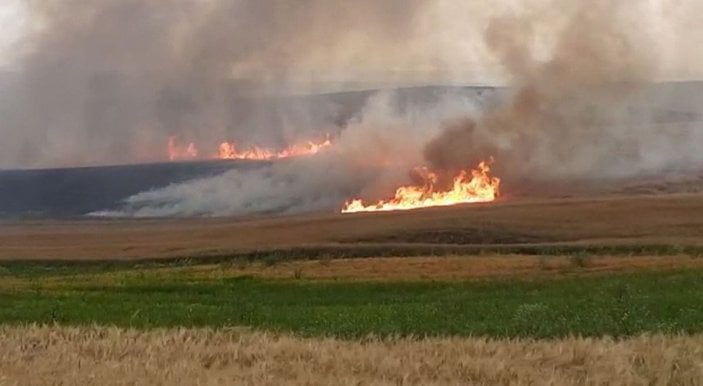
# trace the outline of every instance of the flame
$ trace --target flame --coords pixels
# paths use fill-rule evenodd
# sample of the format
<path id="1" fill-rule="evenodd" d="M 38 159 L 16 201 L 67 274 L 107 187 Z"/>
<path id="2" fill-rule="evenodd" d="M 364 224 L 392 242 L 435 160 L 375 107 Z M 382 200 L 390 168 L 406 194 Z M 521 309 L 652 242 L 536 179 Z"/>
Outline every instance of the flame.
<path id="1" fill-rule="evenodd" d="M 404 186 L 397 189 L 394 198 L 367 205 L 360 199 L 354 199 L 345 203 L 342 213 L 371 212 L 405 210 L 438 206 L 448 206 L 465 203 L 493 202 L 499 194 L 500 178 L 490 176 L 489 162 L 483 161 L 478 165 L 477 169 L 461 171 L 454 179 L 450 190 L 442 191 L 436 191 L 437 175 L 424 167 L 415 169 L 424 181 L 424 186 Z"/>
<path id="2" fill-rule="evenodd" d="M 302 144 L 296 144 L 279 151 L 263 148 L 256 146 L 242 150 L 238 150 L 235 142 L 224 142 L 219 145 L 218 152 L 215 158 L 226 159 L 268 160 L 308 155 L 312 155 L 319 152 L 324 148 L 331 145 L 331 139 L 327 138 L 321 142 L 308 141 Z"/>
<path id="3" fill-rule="evenodd" d="M 222 142 L 219 146 L 216 158 L 223 159 L 241 159 L 264 160 L 268 160 L 274 158 L 274 154 L 273 151 L 263 148 L 255 147 L 241 151 L 237 151 L 237 145 L 233 142 Z"/>
<path id="4" fill-rule="evenodd" d="M 329 135 L 323 140 L 317 141 L 309 141 L 293 145 L 281 150 L 275 150 L 256 146 L 240 150 L 235 142 L 222 142 L 218 147 L 217 152 L 207 158 L 220 159 L 271 160 L 317 154 L 325 148 L 332 145 Z M 199 159 L 199 153 L 195 144 L 191 142 L 186 146 L 179 145 L 175 136 L 168 137 L 168 156 L 171 161 L 191 159 Z"/>
<path id="5" fill-rule="evenodd" d="M 171 136 L 168 140 L 168 150 L 169 160 L 172 161 L 186 159 L 195 159 L 198 155 L 198 151 L 194 143 L 190 143 L 184 148 L 177 144 L 175 136 Z"/>

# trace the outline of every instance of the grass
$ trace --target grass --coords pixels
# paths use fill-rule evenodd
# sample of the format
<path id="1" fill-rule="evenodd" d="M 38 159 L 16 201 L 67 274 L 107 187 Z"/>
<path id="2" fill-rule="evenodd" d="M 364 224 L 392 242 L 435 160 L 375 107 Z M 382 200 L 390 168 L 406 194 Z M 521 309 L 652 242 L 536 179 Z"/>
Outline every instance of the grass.
<path id="1" fill-rule="evenodd" d="M 318 260 L 327 264 L 334 259 L 346 258 L 436 256 L 450 256 L 454 255 L 473 256 L 498 255 L 553 256 L 571 256 L 574 266 L 587 266 L 593 256 L 685 256 L 693 258 L 703 257 L 703 246 L 693 245 L 688 246 L 660 244 L 630 245 L 626 244 L 612 245 L 571 245 L 549 244 L 539 245 L 493 246 L 411 245 L 363 245 L 341 245 L 285 248 L 235 253 L 213 254 L 208 256 L 123 260 L 119 259 L 107 260 L 12 260 L 0 261 L 0 277 L 7 275 L 19 275 L 30 276 L 63 274 L 70 275 L 79 272 L 125 271 L 134 269 L 166 267 L 184 267 L 207 264 L 226 264 L 238 266 L 245 266 L 252 262 L 261 262 L 268 266 L 273 266 L 279 263 L 304 260 Z"/>
<path id="2" fill-rule="evenodd" d="M 685 336 L 641 336 L 619 340 L 571 338 L 555 340 L 497 340 L 478 338 L 386 339 L 382 340 L 344 341 L 333 339 L 307 339 L 293 336 L 235 330 L 181 329 L 157 329 L 148 331 L 99 327 L 72 328 L 55 326 L 0 327 L 0 384 L 64 384 L 73 385 L 148 384 L 267 384 L 271 385 L 294 384 L 375 385 L 379 384 L 426 385 L 465 384 L 497 385 L 520 384 L 581 385 L 696 385 L 702 380 L 703 335 Z"/>
<path id="3" fill-rule="evenodd" d="M 592 266 L 593 262 L 591 261 L 593 260 L 591 255 L 585 252 L 579 252 L 569 257 L 571 264 L 576 267 L 581 268 L 586 268 Z"/>
<path id="4" fill-rule="evenodd" d="M 691 269 L 684 271 L 634 273 L 597 277 L 523 281 L 507 280 L 452 283 L 431 282 L 419 283 L 375 283 L 319 282 L 302 279 L 276 281 L 246 277 L 199 280 L 187 275 L 187 271 L 159 275 L 147 270 L 102 281 L 89 280 L 90 274 L 67 276 L 12 277 L 6 274 L 2 280 L 16 280 L 23 285 L 1 287 L 0 294 L 0 323 L 57 323 L 75 325 L 94 323 L 127 327 L 205 327 L 248 326 L 263 330 L 288 331 L 311 336 L 319 335 L 354 338 L 370 334 L 431 336 L 442 335 L 513 337 L 561 337 L 571 335 L 596 336 L 624 336 L 650 332 L 703 332 L 703 283 L 700 279 L 703 269 Z"/>

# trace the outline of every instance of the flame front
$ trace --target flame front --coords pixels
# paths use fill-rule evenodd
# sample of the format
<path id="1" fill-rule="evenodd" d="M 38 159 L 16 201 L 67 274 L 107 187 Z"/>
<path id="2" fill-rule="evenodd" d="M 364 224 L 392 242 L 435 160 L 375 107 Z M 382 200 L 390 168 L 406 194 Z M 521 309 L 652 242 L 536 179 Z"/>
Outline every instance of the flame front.
<path id="1" fill-rule="evenodd" d="M 331 139 L 327 138 L 323 141 L 317 142 L 311 141 L 301 144 L 293 145 L 279 151 L 263 148 L 255 146 L 244 150 L 238 150 L 235 142 L 224 142 L 219 145 L 218 152 L 215 158 L 224 159 L 236 159 L 259 160 L 272 160 L 300 156 L 316 154 L 324 148 L 331 145 Z"/>
<path id="2" fill-rule="evenodd" d="M 342 213 L 372 212 L 406 210 L 439 206 L 449 206 L 458 204 L 488 202 L 494 201 L 499 194 L 500 178 L 490 176 L 490 164 L 484 161 L 479 164 L 476 170 L 462 171 L 454 178 L 451 189 L 444 191 L 435 191 L 437 176 L 425 168 L 421 168 L 417 170 L 425 182 L 423 186 L 404 186 L 397 189 L 394 198 L 367 205 L 360 199 L 355 199 L 345 203 Z"/>
<path id="3" fill-rule="evenodd" d="M 309 141 L 293 145 L 281 150 L 276 150 L 255 146 L 248 148 L 240 149 L 235 142 L 222 142 L 218 147 L 216 153 L 207 158 L 217 159 L 246 160 L 273 160 L 299 156 L 311 155 L 316 154 L 333 143 L 330 140 L 328 135 L 325 140 L 317 141 Z M 185 146 L 178 143 L 175 135 L 168 138 L 168 158 L 172 161 L 201 159 L 196 145 L 192 142 Z"/>

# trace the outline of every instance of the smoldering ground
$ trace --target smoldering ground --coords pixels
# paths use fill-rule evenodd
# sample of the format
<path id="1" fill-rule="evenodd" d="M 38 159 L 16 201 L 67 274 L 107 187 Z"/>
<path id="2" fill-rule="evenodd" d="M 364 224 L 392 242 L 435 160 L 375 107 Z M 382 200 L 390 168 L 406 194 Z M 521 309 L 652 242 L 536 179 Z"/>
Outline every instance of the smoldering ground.
<path id="1" fill-rule="evenodd" d="M 315 157 L 285 161 L 255 172 L 235 172 L 139 194 L 128 199 L 122 215 L 244 214 L 254 212 L 332 209 L 353 195 L 376 199 L 390 195 L 397 185 L 410 182 L 410 169 L 426 163 L 445 176 L 494 156 L 494 169 L 509 190 L 524 180 L 601 182 L 605 179 L 701 168 L 703 135 L 699 121 L 703 90 L 698 83 L 656 83 L 669 79 L 692 79 L 701 75 L 702 61 L 691 50 L 700 37 L 697 19 L 690 17 L 700 5 L 692 0 L 669 5 L 662 1 L 574 1 L 534 0 L 493 2 L 423 1 L 300 2 L 266 1 L 151 2 L 113 0 L 86 5 L 77 1 L 32 2 L 41 27 L 27 37 L 27 54 L 22 58 L 23 79 L 17 112 L 9 120 L 8 150 L 0 156 L 4 164 L 126 162 L 149 159 L 170 134 L 207 145 L 226 138 L 284 143 L 312 131 L 343 128 L 330 151 Z M 471 80 L 496 81 L 509 86 L 499 105 L 487 104 L 474 96 L 446 95 L 426 103 L 391 109 L 398 94 L 389 91 L 367 101 L 365 108 L 340 120 L 339 103 L 289 104 L 271 96 L 310 90 L 300 84 L 302 73 L 339 81 L 347 88 L 350 80 L 390 80 L 390 85 L 425 83 L 455 84 Z"/>

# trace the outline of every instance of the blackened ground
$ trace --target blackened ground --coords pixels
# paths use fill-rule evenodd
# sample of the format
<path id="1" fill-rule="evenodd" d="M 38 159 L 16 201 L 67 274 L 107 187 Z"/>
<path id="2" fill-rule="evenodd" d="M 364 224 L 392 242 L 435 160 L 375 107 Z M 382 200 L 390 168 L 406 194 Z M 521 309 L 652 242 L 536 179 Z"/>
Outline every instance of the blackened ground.
<path id="1" fill-rule="evenodd" d="M 71 217 L 82 216 L 93 211 L 117 209 L 126 198 L 138 193 L 192 179 L 215 175 L 233 168 L 244 169 L 262 167 L 266 162 L 242 161 L 205 161 L 203 162 L 183 162 L 73 168 L 30 170 L 16 170 L 0 171 L 0 217 Z"/>

